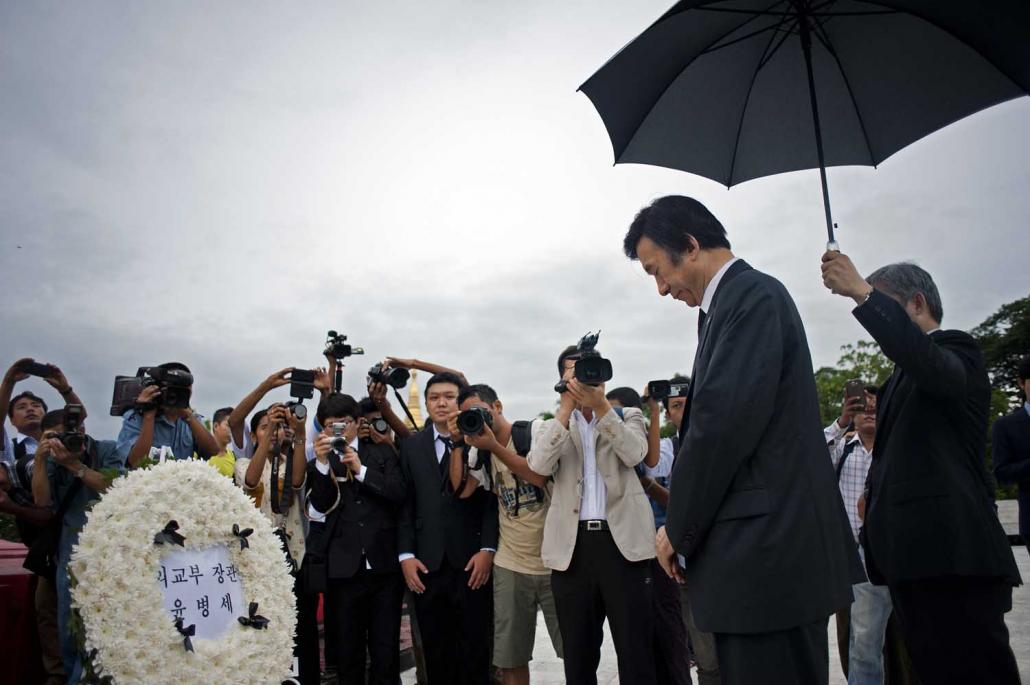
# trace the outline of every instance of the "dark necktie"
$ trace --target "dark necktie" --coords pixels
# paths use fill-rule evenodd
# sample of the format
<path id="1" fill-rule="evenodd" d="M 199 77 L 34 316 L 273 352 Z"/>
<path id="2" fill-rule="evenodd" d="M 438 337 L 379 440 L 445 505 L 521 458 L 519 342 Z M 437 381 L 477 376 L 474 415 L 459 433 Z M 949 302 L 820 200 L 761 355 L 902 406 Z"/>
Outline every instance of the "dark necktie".
<path id="1" fill-rule="evenodd" d="M 698 335 L 699 342 L 700 341 L 702 329 L 707 316 L 706 311 L 699 309 L 698 321 L 697 325 Z"/>
<path id="2" fill-rule="evenodd" d="M 449 437 L 442 435 L 438 435 L 436 439 L 444 445 L 444 452 L 442 458 L 439 459 L 438 464 L 438 468 L 442 477 L 446 477 L 449 466 L 450 455 L 453 448 L 453 443 Z"/>

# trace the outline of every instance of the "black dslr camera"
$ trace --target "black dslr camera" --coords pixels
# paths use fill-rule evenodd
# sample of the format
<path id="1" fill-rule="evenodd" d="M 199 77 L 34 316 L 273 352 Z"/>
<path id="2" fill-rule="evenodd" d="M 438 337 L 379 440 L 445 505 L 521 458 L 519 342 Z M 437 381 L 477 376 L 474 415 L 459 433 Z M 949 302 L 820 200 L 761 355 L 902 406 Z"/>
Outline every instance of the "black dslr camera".
<path id="1" fill-rule="evenodd" d="M 339 334 L 333 330 L 329 330 L 327 334 L 327 340 L 324 352 L 325 355 L 337 360 L 341 360 L 353 355 L 364 355 L 363 348 L 351 346 L 347 341 L 347 335 Z"/>
<path id="2" fill-rule="evenodd" d="M 155 366 L 151 367 L 139 367 L 135 376 L 116 376 L 110 416 L 121 416 L 132 408 L 144 413 L 160 407 L 172 409 L 186 409 L 190 407 L 191 389 L 194 379 L 192 374 L 181 369 Z M 139 403 L 138 398 L 141 391 L 148 386 L 159 386 L 160 392 L 153 402 Z"/>
<path id="3" fill-rule="evenodd" d="M 295 369 L 291 372 L 290 381 L 290 395 L 293 399 L 284 405 L 293 415 L 298 420 L 306 420 L 307 410 L 302 400 L 313 398 L 314 392 L 314 370 Z"/>
<path id="4" fill-rule="evenodd" d="M 62 431 L 57 437 L 68 452 L 72 454 L 80 453 L 84 449 L 85 443 L 85 436 L 79 430 L 83 420 L 84 410 L 83 405 L 71 404 L 64 407 Z"/>
<path id="5" fill-rule="evenodd" d="M 410 373 L 407 369 L 386 367 L 380 362 L 369 369 L 368 374 L 370 383 L 380 383 L 398 389 L 404 388 L 407 384 L 410 377 Z"/>
<path id="6" fill-rule="evenodd" d="M 460 431 L 466 435 L 478 435 L 482 433 L 485 426 L 493 427 L 492 422 L 492 415 L 489 410 L 482 407 L 473 407 L 460 413 L 457 418 L 457 424 Z"/>
<path id="7" fill-rule="evenodd" d="M 682 397 L 686 396 L 689 386 L 689 382 L 662 380 L 649 381 L 647 388 L 647 397 L 644 399 L 652 399 L 659 402 L 663 401 L 671 397 Z"/>
<path id="8" fill-rule="evenodd" d="M 612 363 L 603 357 L 595 348 L 599 338 L 600 330 L 595 334 L 589 332 L 581 338 L 577 345 L 576 353 L 566 358 L 575 360 L 574 377 L 583 384 L 594 386 L 599 386 L 611 379 L 613 375 Z M 567 388 L 567 383 L 564 379 L 555 384 L 554 391 L 561 393 L 565 392 Z"/>

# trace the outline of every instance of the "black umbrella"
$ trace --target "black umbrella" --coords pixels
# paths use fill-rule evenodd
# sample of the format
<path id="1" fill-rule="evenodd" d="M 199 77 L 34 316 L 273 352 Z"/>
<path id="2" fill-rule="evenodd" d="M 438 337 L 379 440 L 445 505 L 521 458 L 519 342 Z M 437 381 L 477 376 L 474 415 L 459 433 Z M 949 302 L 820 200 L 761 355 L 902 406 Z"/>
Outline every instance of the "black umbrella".
<path id="1" fill-rule="evenodd" d="M 729 186 L 755 178 L 799 169 L 819 168 L 829 241 L 835 247 L 825 167 L 843 165 L 875 166 L 899 150 L 938 129 L 982 109 L 1030 93 L 1030 0 L 683 0 L 606 63 L 581 88 L 602 116 L 614 149 L 616 163 L 641 163 L 675 168 L 710 178 Z"/>

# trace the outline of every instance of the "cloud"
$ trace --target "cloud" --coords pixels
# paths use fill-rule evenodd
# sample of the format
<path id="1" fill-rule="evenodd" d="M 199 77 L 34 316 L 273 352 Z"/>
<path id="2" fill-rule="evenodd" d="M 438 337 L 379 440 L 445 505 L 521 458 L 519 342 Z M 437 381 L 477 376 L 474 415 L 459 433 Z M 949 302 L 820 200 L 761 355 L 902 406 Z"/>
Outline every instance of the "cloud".
<path id="1" fill-rule="evenodd" d="M 0 116 L 0 263 L 5 303 L 0 347 L 11 360 L 27 354 L 61 364 L 91 409 L 91 431 L 113 436 L 118 422 L 105 416 L 114 375 L 171 359 L 186 361 L 198 376 L 195 404 L 204 414 L 238 401 L 266 375 L 286 365 L 318 365 L 326 329 L 339 329 L 369 353 L 349 361 L 345 389 L 358 394 L 366 367 L 389 353 L 438 361 L 496 386 L 513 418 L 552 408 L 556 354 L 588 330 L 602 329 L 600 348 L 615 363 L 615 383 L 640 388 L 649 380 L 692 368 L 696 312 L 656 297 L 653 283 L 620 253 L 622 235 L 637 209 L 659 195 L 681 192 L 701 198 L 726 225 L 737 253 L 782 280 L 798 302 L 817 366 L 835 362 L 840 345 L 865 336 L 844 300 L 827 294 L 819 279 L 823 219 L 816 172 L 802 172 L 750 182 L 732 189 L 680 172 L 635 165 L 614 167 L 604 126 L 577 85 L 667 7 L 654 3 L 436 3 L 176 4 L 8 5 L 0 23 L 0 86 L 7 95 Z M 946 325 L 970 329 L 1005 302 L 1025 295 L 1030 144 L 1030 105 L 1025 98 L 977 114 L 902 151 L 878 169 L 831 169 L 830 188 L 842 244 L 865 272 L 885 262 L 913 258 L 934 273 L 945 301 Z"/>

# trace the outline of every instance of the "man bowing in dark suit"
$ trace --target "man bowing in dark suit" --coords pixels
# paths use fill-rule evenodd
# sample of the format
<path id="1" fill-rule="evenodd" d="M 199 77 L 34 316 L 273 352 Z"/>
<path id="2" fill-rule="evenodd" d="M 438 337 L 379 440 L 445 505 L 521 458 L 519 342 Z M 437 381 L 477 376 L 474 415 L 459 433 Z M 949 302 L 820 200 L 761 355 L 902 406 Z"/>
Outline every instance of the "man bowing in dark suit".
<path id="1" fill-rule="evenodd" d="M 994 488 L 984 462 L 991 388 L 980 350 L 972 337 L 963 331 L 939 329 L 943 310 L 938 290 L 929 273 L 912 263 L 885 265 L 864 280 L 846 255 L 828 251 L 822 258 L 823 283 L 834 293 L 851 298 L 858 304 L 852 313 L 896 365 L 877 402 L 877 431 L 868 478 L 862 539 L 869 579 L 875 584 L 886 584 L 917 675 L 924 683 L 1018 683 L 1020 679 L 1003 616 L 1011 607 L 1012 586 L 1021 583 L 1014 557 L 994 509 Z"/>
<path id="2" fill-rule="evenodd" d="M 673 470 L 666 523 L 657 536 L 658 557 L 665 569 L 686 583 L 697 628 L 715 634 L 722 683 L 826 683 L 828 679 L 827 617 L 852 602 L 851 583 L 861 581 L 861 570 L 824 441 L 809 350 L 802 323 L 790 296 L 779 282 L 734 257 L 722 225 L 702 204 L 685 196 L 660 198 L 637 214 L 623 243 L 627 257 L 638 259 L 657 284 L 659 293 L 699 308 L 699 340 L 686 414 L 681 424 L 679 453 Z M 676 553 L 682 554 L 683 570 L 678 567 Z"/>
<path id="3" fill-rule="evenodd" d="M 994 470 L 999 482 L 1017 484 L 1018 491 L 1019 533 L 1030 552 L 1030 356 L 1022 358 L 1017 370 L 1017 378 L 1020 389 L 1024 394 L 1025 403 L 1010 415 L 998 419 L 994 424 L 992 441 Z"/>

